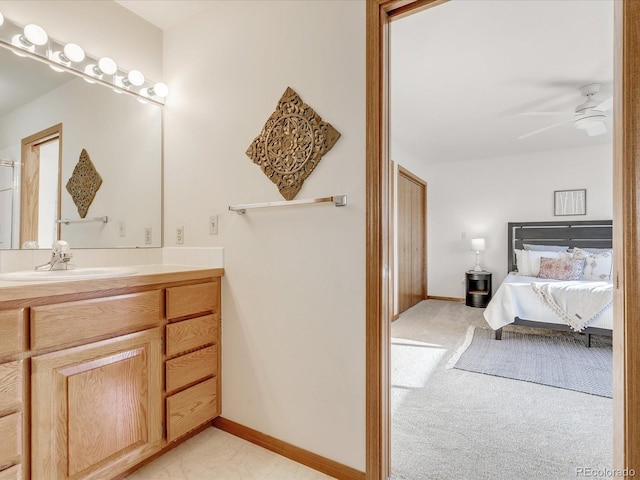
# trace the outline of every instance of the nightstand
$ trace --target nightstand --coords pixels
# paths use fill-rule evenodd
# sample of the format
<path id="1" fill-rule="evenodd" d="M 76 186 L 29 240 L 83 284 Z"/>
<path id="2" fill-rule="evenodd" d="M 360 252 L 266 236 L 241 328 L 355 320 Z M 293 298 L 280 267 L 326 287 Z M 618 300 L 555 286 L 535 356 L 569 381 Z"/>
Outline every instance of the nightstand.
<path id="1" fill-rule="evenodd" d="M 472 307 L 485 308 L 488 304 L 492 295 L 492 273 L 485 271 L 467 271 L 466 274 L 465 290 L 466 294 L 466 305 Z"/>

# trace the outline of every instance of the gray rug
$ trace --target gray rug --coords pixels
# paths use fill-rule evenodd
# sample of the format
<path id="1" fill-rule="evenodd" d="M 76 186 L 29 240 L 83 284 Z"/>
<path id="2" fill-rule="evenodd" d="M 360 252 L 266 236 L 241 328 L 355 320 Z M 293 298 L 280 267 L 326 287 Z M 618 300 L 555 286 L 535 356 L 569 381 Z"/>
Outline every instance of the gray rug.
<path id="1" fill-rule="evenodd" d="M 504 331 L 501 342 L 493 339 L 493 330 L 476 328 L 471 342 L 461 354 L 454 366 L 457 369 L 536 383 L 604 397 L 612 398 L 612 348 L 609 338 L 593 336 L 591 348 L 587 348 L 583 338 L 570 335 L 558 335 L 550 336 L 526 334 Z"/>

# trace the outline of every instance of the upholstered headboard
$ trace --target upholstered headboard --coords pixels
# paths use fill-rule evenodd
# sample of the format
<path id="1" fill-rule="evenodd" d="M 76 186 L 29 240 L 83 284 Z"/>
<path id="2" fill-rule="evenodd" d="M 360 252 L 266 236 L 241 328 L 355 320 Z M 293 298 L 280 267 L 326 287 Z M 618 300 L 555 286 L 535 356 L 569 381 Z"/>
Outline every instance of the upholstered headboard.
<path id="1" fill-rule="evenodd" d="M 597 221 L 562 221 L 540 222 L 508 222 L 508 272 L 516 270 L 515 254 L 514 249 L 523 249 L 523 244 L 550 245 L 565 245 L 571 248 L 575 247 L 588 248 L 612 248 L 612 220 Z"/>

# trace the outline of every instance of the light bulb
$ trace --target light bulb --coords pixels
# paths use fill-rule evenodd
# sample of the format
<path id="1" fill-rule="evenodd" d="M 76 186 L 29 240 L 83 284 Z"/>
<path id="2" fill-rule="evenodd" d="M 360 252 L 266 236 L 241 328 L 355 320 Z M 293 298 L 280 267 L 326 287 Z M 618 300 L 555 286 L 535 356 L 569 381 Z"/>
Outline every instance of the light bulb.
<path id="1" fill-rule="evenodd" d="M 111 75 L 115 74 L 117 70 L 117 66 L 114 60 L 108 57 L 101 57 L 98 63 L 98 67 L 104 74 Z"/>
<path id="2" fill-rule="evenodd" d="M 98 67 L 94 64 L 89 64 L 85 67 L 84 72 L 88 75 L 90 75 L 95 77 L 97 76 L 101 76 L 101 72 L 96 72 L 97 68 Z M 91 82 L 94 83 L 96 82 Z"/>
<path id="3" fill-rule="evenodd" d="M 78 45 L 74 43 L 69 43 L 65 45 L 63 51 L 64 57 L 66 57 L 70 62 L 74 62 L 78 63 L 83 61 L 85 57 L 85 53 L 83 49 Z"/>
<path id="4" fill-rule="evenodd" d="M 167 85 L 161 82 L 157 82 L 150 90 L 149 88 L 149 92 L 151 95 L 155 95 L 159 97 L 166 97 L 168 94 L 168 89 Z"/>
<path id="5" fill-rule="evenodd" d="M 29 24 L 24 27 L 24 36 L 29 43 L 40 46 L 46 44 L 48 40 L 48 36 L 42 27 L 38 25 L 34 24 Z"/>
<path id="6" fill-rule="evenodd" d="M 141 72 L 137 70 L 131 70 L 126 77 L 122 77 L 121 81 L 122 85 L 126 88 L 130 87 L 132 85 L 136 86 L 140 86 L 144 84 L 145 78 Z"/>
<path id="7" fill-rule="evenodd" d="M 137 70 L 133 70 L 129 72 L 128 77 L 127 77 L 129 82 L 135 86 L 140 86 L 144 84 L 145 78 L 143 74 L 139 71 Z"/>

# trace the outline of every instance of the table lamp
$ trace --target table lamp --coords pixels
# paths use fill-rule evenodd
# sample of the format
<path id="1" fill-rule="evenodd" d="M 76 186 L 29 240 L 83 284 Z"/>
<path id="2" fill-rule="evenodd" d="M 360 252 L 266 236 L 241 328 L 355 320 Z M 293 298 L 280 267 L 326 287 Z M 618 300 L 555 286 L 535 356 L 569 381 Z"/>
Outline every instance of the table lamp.
<path id="1" fill-rule="evenodd" d="M 480 257 L 480 252 L 485 250 L 485 238 L 475 238 L 471 240 L 471 250 L 476 251 L 476 265 L 473 271 L 483 271 L 480 265 L 479 259 Z"/>

